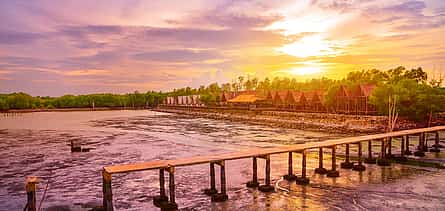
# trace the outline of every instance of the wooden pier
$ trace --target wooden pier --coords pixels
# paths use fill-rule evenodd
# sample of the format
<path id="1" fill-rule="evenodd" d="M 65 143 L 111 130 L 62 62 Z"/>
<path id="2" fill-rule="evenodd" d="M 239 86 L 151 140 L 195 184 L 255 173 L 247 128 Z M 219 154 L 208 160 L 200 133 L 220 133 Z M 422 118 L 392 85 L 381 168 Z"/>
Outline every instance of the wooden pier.
<path id="1" fill-rule="evenodd" d="M 103 205 L 105 210 L 109 211 L 113 210 L 112 187 L 112 175 L 138 171 L 155 170 L 159 170 L 160 195 L 155 197 L 153 201 L 155 205 L 164 210 L 173 210 L 177 209 L 177 205 L 175 201 L 175 183 L 174 179 L 176 166 L 177 167 L 210 163 L 210 188 L 205 190 L 205 194 L 210 195 L 213 203 L 227 200 L 225 166 L 225 161 L 249 158 L 252 158 L 253 174 L 252 181 L 247 182 L 247 186 L 253 188 L 257 187 L 261 191 L 267 192 L 275 190 L 270 183 L 270 155 L 284 153 L 288 153 L 289 157 L 288 166 L 288 174 L 283 177 L 288 180 L 296 180 L 296 184 L 308 184 L 310 179 L 306 177 L 306 154 L 309 149 L 319 149 L 319 167 L 315 169 L 315 173 L 324 174 L 329 177 L 339 177 L 340 175 L 336 168 L 336 147 L 339 145 L 346 145 L 346 162 L 341 166 L 358 171 L 363 171 L 367 168 L 362 163 L 385 165 L 389 165 L 388 158 L 393 158 L 395 153 L 391 151 L 392 141 L 397 138 L 401 138 L 401 150 L 396 159 L 404 159 L 411 152 L 409 149 L 409 136 L 419 136 L 419 144 L 415 153 L 416 156 L 422 156 L 428 151 L 426 134 L 431 133 L 435 134 L 435 144 L 431 146 L 430 152 L 439 152 L 439 131 L 445 130 L 445 126 L 432 127 L 361 136 L 344 138 L 324 141 L 270 148 L 252 149 L 244 151 L 225 153 L 214 155 L 200 156 L 170 160 L 158 160 L 140 163 L 111 166 L 104 167 L 102 172 L 103 178 Z M 258 183 L 257 172 L 257 159 L 265 159 L 266 163 L 265 172 L 265 184 L 261 185 Z M 301 170 L 301 176 L 297 176 L 293 175 L 293 168 L 292 153 L 302 153 Z M 323 167 L 323 148 L 327 148 L 331 149 L 332 157 L 331 169 L 328 170 Z M 349 162 L 349 149 L 350 145 L 357 145 L 358 153 L 358 163 L 352 166 Z M 380 157 L 376 159 L 372 157 L 372 141 L 381 142 L 381 152 Z M 219 193 L 215 185 L 215 164 L 220 167 L 220 176 L 221 186 Z M 169 198 L 165 192 L 165 182 L 164 171 L 169 172 Z M 368 142 L 368 157 L 363 159 L 361 142 Z"/>

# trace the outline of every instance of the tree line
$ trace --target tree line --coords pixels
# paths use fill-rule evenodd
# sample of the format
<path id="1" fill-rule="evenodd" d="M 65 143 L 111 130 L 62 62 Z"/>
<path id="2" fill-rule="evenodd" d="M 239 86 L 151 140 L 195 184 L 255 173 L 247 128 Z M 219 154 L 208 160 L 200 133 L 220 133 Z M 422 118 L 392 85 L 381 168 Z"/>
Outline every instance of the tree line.
<path id="1" fill-rule="evenodd" d="M 0 94 L 0 110 L 19 109 L 41 109 L 64 108 L 82 108 L 105 107 L 129 107 L 133 108 L 148 107 L 152 107 L 157 106 L 164 98 L 164 93 L 150 91 L 145 93 L 141 93 L 137 92 L 119 95 L 120 94 L 101 94 L 75 95 L 66 95 L 59 97 L 42 97 L 38 96 L 34 97 L 22 92 L 7 94 Z"/>
<path id="2" fill-rule="evenodd" d="M 153 107 L 161 103 L 166 96 L 180 96 L 197 94 L 201 96 L 201 102 L 210 105 L 218 103 L 222 92 L 233 92 L 254 90 L 262 96 L 272 90 L 287 90 L 306 91 L 317 90 L 326 92 L 324 101 L 327 108 L 335 106 L 335 95 L 341 86 L 353 87 L 359 84 L 373 84 L 377 86 L 370 97 L 370 103 L 376 106 L 378 113 L 382 115 L 388 115 L 388 106 L 390 97 L 394 97 L 398 102 L 397 111 L 400 116 L 415 120 L 424 120 L 445 111 L 445 89 L 440 87 L 444 78 L 429 78 L 426 72 L 421 68 L 407 69 L 403 65 L 392 69 L 384 70 L 373 69 L 349 72 L 343 79 L 320 78 L 303 81 L 299 81 L 294 78 L 282 77 L 267 78 L 262 79 L 240 76 L 231 82 L 222 84 L 214 83 L 196 88 L 187 87 L 176 89 L 166 93 L 149 91 L 145 93 L 111 94 L 67 95 L 59 97 L 33 97 L 25 93 L 0 94 L 0 110 L 17 109 L 58 108 L 80 108 L 103 107 Z"/>
<path id="3" fill-rule="evenodd" d="M 429 78 L 426 72 L 420 67 L 419 68 L 407 69 L 402 66 L 386 70 L 373 69 L 349 72 L 344 78 L 338 80 L 326 78 L 321 78 L 304 81 L 298 81 L 294 78 L 284 77 L 275 77 L 272 79 L 266 78 L 262 80 L 255 78 L 240 76 L 230 83 L 224 83 L 220 85 L 213 83 L 207 86 L 201 86 L 195 89 L 188 87 L 174 90 L 168 93 L 169 96 L 174 96 L 200 94 L 203 102 L 207 104 L 214 104 L 218 102 L 221 92 L 256 90 L 259 94 L 263 95 L 272 90 L 286 90 L 307 91 L 316 90 L 323 91 L 327 93 L 324 97 L 325 105 L 329 108 L 335 107 L 335 95 L 341 86 L 345 86 L 351 88 L 359 84 L 375 84 L 376 88 L 370 97 L 370 104 L 376 106 L 379 115 L 387 115 L 388 111 L 389 97 L 395 96 L 398 102 L 397 111 L 399 115 L 414 120 L 424 120 L 433 116 L 440 112 L 445 112 L 445 89 L 441 87 L 444 77 Z"/>

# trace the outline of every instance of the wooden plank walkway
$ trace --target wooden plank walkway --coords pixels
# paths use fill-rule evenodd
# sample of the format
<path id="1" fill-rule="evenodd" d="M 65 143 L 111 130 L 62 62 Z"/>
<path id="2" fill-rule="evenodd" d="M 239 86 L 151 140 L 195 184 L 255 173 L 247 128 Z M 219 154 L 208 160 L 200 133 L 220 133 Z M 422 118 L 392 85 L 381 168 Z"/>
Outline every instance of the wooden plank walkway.
<path id="1" fill-rule="evenodd" d="M 317 148 L 319 149 L 319 167 L 315 169 L 315 173 L 324 174 L 328 177 L 339 177 L 340 175 L 336 168 L 336 145 L 346 145 L 345 156 L 346 158 L 340 167 L 352 169 L 356 171 L 363 171 L 367 168 L 362 164 L 362 146 L 361 142 L 367 141 L 369 147 L 372 141 L 379 141 L 381 148 L 379 160 L 372 158 L 372 146 L 368 148 L 368 156 L 365 162 L 369 164 L 389 165 L 391 163 L 386 159 L 387 155 L 392 158 L 391 146 L 392 138 L 402 137 L 401 144 L 400 159 L 406 158 L 404 153 L 411 153 L 409 147 L 409 136 L 419 136 L 419 144 L 417 150 L 414 154 L 418 156 L 424 156 L 424 152 L 428 152 L 426 133 L 435 133 L 435 145 L 429 152 L 439 152 L 439 143 L 440 139 L 438 131 L 445 130 L 445 126 L 437 126 L 435 127 L 423 128 L 378 134 L 344 138 L 324 141 L 293 145 L 268 148 L 255 148 L 243 151 L 176 159 L 172 160 L 158 160 L 133 164 L 127 164 L 104 167 L 102 172 L 103 178 L 103 206 L 106 211 L 114 211 L 112 195 L 112 174 L 159 169 L 159 195 L 153 198 L 153 203 L 163 210 L 177 210 L 177 205 L 175 201 L 175 167 L 187 166 L 210 163 L 210 188 L 205 190 L 205 194 L 211 196 L 211 202 L 217 202 L 229 200 L 226 189 L 225 160 L 252 158 L 252 180 L 245 185 L 250 188 L 258 188 L 259 191 L 268 192 L 275 190 L 271 185 L 270 170 L 270 155 L 281 153 L 288 153 L 289 158 L 288 163 L 288 174 L 283 177 L 287 180 L 296 180 L 297 184 L 305 185 L 309 183 L 309 178 L 306 177 L 306 150 Z M 265 168 L 265 184 L 259 185 L 257 174 L 257 158 L 265 159 L 266 163 Z M 293 168 L 292 153 L 297 152 L 302 153 L 301 164 L 301 176 L 297 176 L 293 174 Z M 349 144 L 357 144 L 358 148 L 358 161 L 356 165 L 349 161 Z M 329 171 L 323 167 L 323 148 L 331 148 L 331 168 Z M 220 169 L 220 192 L 216 189 L 215 174 L 215 165 L 219 165 Z M 169 173 L 169 196 L 166 195 L 164 170 Z"/>
<path id="2" fill-rule="evenodd" d="M 338 139 L 328 140 L 320 142 L 314 142 L 287 146 L 268 148 L 257 148 L 243 151 L 226 153 L 215 155 L 197 156 L 195 157 L 183 158 L 172 160 L 159 160 L 144 162 L 133 164 L 127 164 L 103 167 L 105 171 L 110 174 L 124 173 L 165 168 L 172 167 L 176 167 L 194 165 L 214 162 L 226 160 L 231 160 L 255 157 L 260 157 L 268 155 L 290 152 L 297 152 L 310 149 L 319 148 L 328 148 L 337 145 L 348 144 L 352 144 L 365 141 L 404 136 L 409 135 L 416 135 L 422 133 L 434 132 L 442 130 L 445 130 L 445 126 L 434 126 L 436 127 L 423 128 L 407 130 L 378 134 L 344 138 Z"/>

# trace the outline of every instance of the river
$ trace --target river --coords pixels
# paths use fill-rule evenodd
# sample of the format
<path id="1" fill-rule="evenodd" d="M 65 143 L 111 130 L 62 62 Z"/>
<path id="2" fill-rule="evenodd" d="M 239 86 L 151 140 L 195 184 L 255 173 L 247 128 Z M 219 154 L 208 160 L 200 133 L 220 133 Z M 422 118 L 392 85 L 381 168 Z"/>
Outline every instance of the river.
<path id="1" fill-rule="evenodd" d="M 268 147 L 302 143 L 344 137 L 344 134 L 327 133 L 278 128 L 148 111 L 133 111 L 49 112 L 25 113 L 12 116 L 0 115 L 0 210 L 22 210 L 26 202 L 24 186 L 26 176 L 33 175 L 41 178 L 38 188 L 37 199 L 39 203 L 47 183 L 48 189 L 43 206 L 46 210 L 65 209 L 81 210 L 85 205 L 100 204 L 102 199 L 102 184 L 101 171 L 102 167 L 109 165 L 147 161 L 161 159 L 170 159 L 227 152 L 257 147 Z M 308 154 L 308 171 L 311 184 L 307 186 L 301 186 L 280 179 L 287 171 L 287 154 L 271 156 L 272 181 L 278 189 L 273 193 L 263 193 L 245 187 L 245 182 L 251 179 L 251 160 L 247 159 L 226 162 L 226 172 L 229 201 L 222 203 L 211 203 L 210 198 L 202 193 L 202 189 L 207 188 L 209 183 L 208 165 L 201 165 L 177 168 L 176 179 L 176 200 L 181 210 L 283 210 L 306 209 L 329 210 L 387 210 L 426 209 L 441 210 L 445 209 L 445 170 L 394 164 L 390 167 L 367 165 L 367 170 L 361 173 L 340 169 L 341 177 L 333 179 L 314 174 L 313 170 L 318 164 L 316 151 Z M 158 194 L 158 171 L 144 171 L 113 176 L 113 197 L 116 210 L 153 210 L 152 197 Z M 69 145 L 70 140 L 92 149 L 89 153 L 71 153 Z M 260 159 L 258 167 L 260 182 L 264 177 L 264 163 Z M 295 172 L 299 173 L 299 155 L 294 153 Z M 325 155 L 325 166 L 329 167 L 329 156 Z"/>

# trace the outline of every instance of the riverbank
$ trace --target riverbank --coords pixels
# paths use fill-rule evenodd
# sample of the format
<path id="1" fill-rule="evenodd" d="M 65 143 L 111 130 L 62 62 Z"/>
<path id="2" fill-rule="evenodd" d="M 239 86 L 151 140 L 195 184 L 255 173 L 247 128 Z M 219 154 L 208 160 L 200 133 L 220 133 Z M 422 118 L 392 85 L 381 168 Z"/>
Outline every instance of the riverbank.
<path id="1" fill-rule="evenodd" d="M 347 134 L 368 134 L 372 133 L 385 132 L 388 120 L 386 116 L 354 115 L 322 113 L 311 113 L 284 111 L 262 110 L 254 110 L 230 108 L 189 107 L 157 107 L 154 111 L 180 114 L 213 119 L 231 121 L 235 121 L 252 124 L 263 125 L 275 127 L 332 132 Z M 417 123 L 410 121 L 401 119 L 396 126 L 396 130 L 409 129 L 428 126 L 424 123 Z M 439 125 L 443 123 L 435 121 L 433 125 Z"/>

